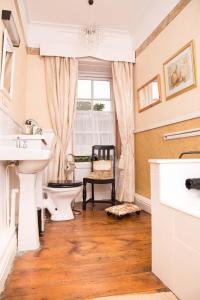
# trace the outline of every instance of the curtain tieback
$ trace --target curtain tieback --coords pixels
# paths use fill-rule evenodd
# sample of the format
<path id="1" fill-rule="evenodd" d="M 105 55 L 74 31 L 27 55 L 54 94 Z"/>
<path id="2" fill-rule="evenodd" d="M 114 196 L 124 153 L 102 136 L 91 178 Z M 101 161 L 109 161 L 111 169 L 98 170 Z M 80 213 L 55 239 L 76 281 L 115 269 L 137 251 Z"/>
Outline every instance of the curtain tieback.
<path id="1" fill-rule="evenodd" d="M 60 147 L 62 153 L 63 152 L 65 151 L 64 148 L 61 138 L 56 134 L 55 133 L 54 131 L 55 136 L 54 137 L 54 142 L 53 143 L 55 146 L 56 142 L 57 142 Z"/>

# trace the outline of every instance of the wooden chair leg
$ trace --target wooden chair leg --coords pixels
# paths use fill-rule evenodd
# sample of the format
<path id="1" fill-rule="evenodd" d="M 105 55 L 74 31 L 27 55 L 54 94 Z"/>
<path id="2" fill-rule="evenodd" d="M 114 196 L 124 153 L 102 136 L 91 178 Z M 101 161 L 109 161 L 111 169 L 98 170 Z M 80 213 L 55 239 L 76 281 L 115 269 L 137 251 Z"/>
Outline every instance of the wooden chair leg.
<path id="1" fill-rule="evenodd" d="M 111 197 L 112 204 L 114 207 L 115 203 L 115 183 L 112 183 L 112 186 Z"/>
<path id="2" fill-rule="evenodd" d="M 94 197 L 94 184 L 92 182 L 91 186 L 92 190 L 92 205 L 94 208 L 94 200 L 95 202 Z"/>
<path id="3" fill-rule="evenodd" d="M 86 210 L 86 203 L 87 195 L 86 186 L 86 182 L 83 181 L 83 204 L 82 209 L 85 210 Z"/>

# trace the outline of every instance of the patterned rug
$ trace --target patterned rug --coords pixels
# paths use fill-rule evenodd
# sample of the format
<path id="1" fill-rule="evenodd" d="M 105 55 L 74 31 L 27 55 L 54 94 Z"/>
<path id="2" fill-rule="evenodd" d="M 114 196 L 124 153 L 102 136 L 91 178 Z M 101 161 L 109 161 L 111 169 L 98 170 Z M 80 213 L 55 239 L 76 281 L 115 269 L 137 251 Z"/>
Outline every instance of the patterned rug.
<path id="1" fill-rule="evenodd" d="M 93 300 L 177 300 L 177 299 L 173 293 L 169 292 L 165 292 L 161 293 L 145 294 L 133 294 L 117 296 L 113 296 L 105 297 L 96 298 Z"/>

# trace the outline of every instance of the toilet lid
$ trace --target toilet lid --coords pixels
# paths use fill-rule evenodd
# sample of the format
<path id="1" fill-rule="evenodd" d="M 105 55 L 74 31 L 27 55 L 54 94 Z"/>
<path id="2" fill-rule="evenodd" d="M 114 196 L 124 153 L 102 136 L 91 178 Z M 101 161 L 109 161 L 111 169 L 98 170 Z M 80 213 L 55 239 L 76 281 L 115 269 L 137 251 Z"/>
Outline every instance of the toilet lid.
<path id="1" fill-rule="evenodd" d="M 72 181 L 53 181 L 48 183 L 48 187 L 57 188 L 67 188 L 78 187 L 82 185 L 82 182 Z"/>

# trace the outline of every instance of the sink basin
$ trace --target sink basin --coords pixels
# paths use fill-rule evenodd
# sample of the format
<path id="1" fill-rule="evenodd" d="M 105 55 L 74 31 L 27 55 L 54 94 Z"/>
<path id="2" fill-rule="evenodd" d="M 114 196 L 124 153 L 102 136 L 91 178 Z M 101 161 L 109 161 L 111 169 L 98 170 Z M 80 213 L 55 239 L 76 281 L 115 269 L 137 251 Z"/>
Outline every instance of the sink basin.
<path id="1" fill-rule="evenodd" d="M 39 172 L 43 169 L 45 168 L 49 161 L 51 155 L 51 151 L 47 150 L 33 149 L 22 148 L 6 147 L 0 147 L 0 161 L 18 161 L 17 168 L 17 172 L 19 173 L 30 174 L 34 174 Z"/>
<path id="2" fill-rule="evenodd" d="M 21 160 L 38 160 L 49 159 L 50 157 L 50 152 L 49 150 L 33 149 L 23 148 L 5 147 L 0 147 L 0 161 L 4 161 L 8 160 L 12 161 Z"/>
<path id="3" fill-rule="evenodd" d="M 19 164 L 17 166 L 17 171 L 18 173 L 29 174 L 33 174 L 37 173 L 41 171 L 48 165 L 49 161 L 49 159 L 45 159 L 47 160 L 25 160 L 19 161 Z"/>

